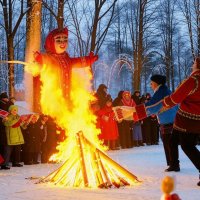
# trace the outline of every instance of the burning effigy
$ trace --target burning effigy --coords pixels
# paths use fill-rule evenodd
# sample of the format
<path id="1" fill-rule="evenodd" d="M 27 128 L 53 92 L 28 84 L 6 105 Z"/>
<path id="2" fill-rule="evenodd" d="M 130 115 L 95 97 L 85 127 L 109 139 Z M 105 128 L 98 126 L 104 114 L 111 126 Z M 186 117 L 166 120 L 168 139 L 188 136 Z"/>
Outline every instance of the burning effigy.
<path id="1" fill-rule="evenodd" d="M 88 56 L 75 58 L 71 58 L 66 51 L 68 44 L 68 31 L 65 27 L 64 29 L 56 29 L 50 32 L 47 37 L 45 43 L 45 53 L 35 52 L 35 63 L 25 67 L 28 72 L 34 72 L 34 90 L 42 113 L 51 116 L 55 121 L 58 126 L 64 130 L 66 138 L 63 142 L 59 143 L 57 147 L 58 153 L 50 157 L 51 161 L 60 162 L 64 163 L 57 169 L 37 182 L 40 183 L 50 182 L 56 185 L 60 185 L 74 187 L 105 188 L 133 185 L 139 182 L 137 177 L 110 158 L 105 152 L 105 147 L 99 139 L 100 130 L 96 126 L 96 122 L 97 118 L 91 110 L 90 103 L 96 99 L 91 91 L 92 86 L 91 82 L 92 78 L 91 66 L 99 57 L 91 52 Z M 82 72 L 73 71 L 74 68 L 82 68 Z"/>

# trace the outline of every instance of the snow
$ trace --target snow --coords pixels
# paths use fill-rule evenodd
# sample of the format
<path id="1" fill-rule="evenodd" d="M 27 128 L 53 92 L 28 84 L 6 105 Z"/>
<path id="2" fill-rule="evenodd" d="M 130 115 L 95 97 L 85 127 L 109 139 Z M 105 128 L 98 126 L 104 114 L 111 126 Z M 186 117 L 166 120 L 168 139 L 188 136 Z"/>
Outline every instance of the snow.
<path id="1" fill-rule="evenodd" d="M 160 200 L 162 193 L 160 189 L 161 182 L 164 177 L 168 175 L 175 177 L 176 181 L 176 187 L 174 192 L 180 196 L 182 200 L 200 200 L 200 189 L 197 185 L 198 179 L 198 172 L 180 148 L 179 150 L 180 154 L 181 172 L 163 172 L 166 167 L 163 146 L 160 141 L 160 145 L 139 147 L 135 147 L 131 149 L 120 150 L 116 151 L 108 151 L 109 156 L 136 175 L 142 182 L 141 184 L 134 186 L 117 189 L 116 188 L 108 189 L 86 189 L 59 187 L 49 184 L 33 184 L 38 181 L 35 179 L 31 180 L 25 178 L 32 177 L 38 178 L 47 175 L 61 165 L 59 164 L 43 164 L 27 166 L 20 168 L 11 168 L 11 170 L 0 170 L 0 199 L 5 200 L 33 200 L 37 199 L 42 200 L 65 200 L 69 199 L 74 200 L 144 200 Z M 199 150 L 200 146 L 198 146 Z"/>

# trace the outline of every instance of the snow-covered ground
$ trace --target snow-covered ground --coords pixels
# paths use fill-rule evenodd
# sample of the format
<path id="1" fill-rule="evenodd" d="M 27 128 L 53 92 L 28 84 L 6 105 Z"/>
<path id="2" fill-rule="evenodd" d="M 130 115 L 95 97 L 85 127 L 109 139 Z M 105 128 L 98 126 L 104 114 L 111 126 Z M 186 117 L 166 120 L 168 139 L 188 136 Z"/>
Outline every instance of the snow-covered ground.
<path id="1" fill-rule="evenodd" d="M 43 164 L 27 166 L 20 168 L 11 168 L 11 170 L 0 170 L 0 200 L 42 200 L 65 200 L 69 199 L 74 200 L 144 200 L 159 200 L 162 194 L 160 187 L 162 179 L 167 175 L 175 176 L 176 182 L 176 188 L 174 192 L 178 193 L 182 200 L 200 200 L 200 187 L 196 186 L 198 179 L 198 171 L 194 168 L 192 164 L 180 149 L 181 172 L 163 172 L 166 167 L 164 153 L 162 144 L 155 146 L 146 146 L 123 150 L 113 151 L 108 152 L 109 156 L 135 174 L 142 182 L 142 184 L 132 187 L 126 187 L 118 189 L 114 188 L 110 189 L 84 189 L 72 188 L 56 187 L 49 184 L 33 184 L 38 180 L 30 180 L 25 178 L 33 176 L 38 177 L 47 175 L 59 166 L 58 164 Z"/>

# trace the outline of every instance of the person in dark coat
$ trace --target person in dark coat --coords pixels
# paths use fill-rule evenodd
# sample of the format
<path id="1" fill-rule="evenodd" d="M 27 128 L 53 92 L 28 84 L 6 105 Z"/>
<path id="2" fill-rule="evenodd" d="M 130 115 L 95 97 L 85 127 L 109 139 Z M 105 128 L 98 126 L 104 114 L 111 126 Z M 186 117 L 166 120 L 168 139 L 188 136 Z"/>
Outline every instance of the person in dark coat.
<path id="1" fill-rule="evenodd" d="M 41 123 L 38 119 L 39 116 L 35 115 L 33 115 L 31 121 L 27 126 L 27 127 L 23 132 L 25 143 L 23 146 L 23 150 L 24 162 L 25 165 L 38 164 L 39 164 L 38 159 L 39 154 L 41 150 L 41 140 L 42 134 Z"/>
<path id="2" fill-rule="evenodd" d="M 144 122 L 140 121 L 136 121 L 138 122 L 134 122 L 133 125 L 133 138 L 134 146 L 144 146 L 143 142 L 142 127 L 142 123 Z M 132 98 L 136 104 L 137 105 L 141 104 L 141 102 L 140 91 L 138 90 L 136 90 L 132 96 Z"/>
<path id="3" fill-rule="evenodd" d="M 138 90 L 136 90 L 131 97 L 132 97 L 132 98 L 136 104 L 137 105 L 141 104 L 141 102 L 140 91 Z"/>
<path id="4" fill-rule="evenodd" d="M 42 148 L 41 159 L 41 163 L 45 163 L 49 162 L 50 157 L 57 152 L 56 148 L 59 135 L 57 135 L 57 128 L 56 124 L 53 119 L 44 115 L 42 120 L 43 122 L 44 135 L 42 141 Z"/>
<path id="5" fill-rule="evenodd" d="M 142 131 L 144 137 L 142 138 L 146 140 L 145 141 L 143 140 L 147 145 L 151 145 L 158 144 L 159 140 L 159 136 L 158 123 L 157 117 L 156 115 L 152 115 L 148 117 L 144 119 L 143 118 Z M 147 103 L 151 98 L 151 96 L 148 92 L 145 96 L 145 101 L 142 103 Z"/>
<path id="6" fill-rule="evenodd" d="M 108 95 L 107 92 L 107 86 L 104 84 L 100 84 L 95 95 L 97 97 L 100 108 L 103 108 L 104 104 L 105 106 L 107 95 Z"/>
<path id="7" fill-rule="evenodd" d="M 114 99 L 112 103 L 113 107 L 118 106 L 122 99 L 122 95 L 124 91 L 122 89 L 120 92 L 119 90 L 118 96 Z"/>
<path id="8" fill-rule="evenodd" d="M 139 119 L 143 119 L 153 114 L 157 115 L 159 119 L 161 136 L 163 141 L 163 145 L 164 147 L 167 164 L 169 166 L 171 162 L 172 158 L 171 147 L 170 141 L 173 134 L 172 135 L 173 124 L 177 110 L 178 106 L 169 109 L 164 112 L 159 112 L 162 107 L 162 100 L 167 96 L 171 94 L 171 92 L 167 86 L 166 85 L 166 76 L 158 74 L 156 74 L 151 76 L 151 87 L 154 92 L 154 94 L 150 100 L 144 104 L 139 105 L 135 107 L 136 111 L 137 114 Z M 180 171 L 179 161 L 174 168 L 168 168 L 164 171 L 176 171 L 176 172 Z M 176 150 L 176 152 L 175 152 L 178 156 L 178 143 L 175 144 Z"/>
<path id="9" fill-rule="evenodd" d="M 1 117 L 0 120 L 0 153 L 4 159 L 4 160 L 8 160 L 4 157 L 9 154 L 6 153 L 6 152 L 8 149 L 8 147 L 6 135 L 5 127 L 3 123 Z M 0 95 L 0 109 L 5 110 L 3 111 L 8 111 L 9 105 L 10 107 L 10 104 L 8 96 L 6 92 L 2 92 Z M 5 165 L 4 166 L 4 162 L 3 164 L 2 162 L 1 169 L 10 169 L 10 167 Z"/>
<path id="10" fill-rule="evenodd" d="M 122 96 L 122 95 L 124 91 L 122 89 L 120 92 L 119 90 L 118 96 L 113 100 L 112 105 L 114 107 L 115 107 L 121 104 Z M 120 149 L 120 141 L 119 136 L 116 142 L 116 149 Z M 120 126 L 118 121 L 117 123 L 118 129 L 119 131 L 119 126 Z"/>

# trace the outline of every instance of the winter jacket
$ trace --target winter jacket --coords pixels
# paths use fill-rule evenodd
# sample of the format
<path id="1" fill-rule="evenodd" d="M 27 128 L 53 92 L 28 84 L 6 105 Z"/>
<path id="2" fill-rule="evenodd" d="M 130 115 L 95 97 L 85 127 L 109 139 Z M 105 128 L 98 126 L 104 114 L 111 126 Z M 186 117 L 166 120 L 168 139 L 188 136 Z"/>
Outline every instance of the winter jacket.
<path id="1" fill-rule="evenodd" d="M 21 126 L 20 120 L 21 122 L 20 117 L 19 115 L 14 115 L 10 114 L 6 117 L 8 117 L 8 120 L 4 121 L 4 125 L 6 126 L 6 130 L 7 144 L 10 145 L 19 145 L 24 143 L 24 139 L 21 131 L 20 124 Z"/>
<path id="2" fill-rule="evenodd" d="M 162 107 L 162 100 L 171 93 L 171 92 L 166 85 L 161 85 L 148 102 L 144 104 L 136 106 L 136 111 L 139 117 L 139 119 L 142 119 L 149 116 L 153 114 L 155 114 L 158 116 L 159 122 L 161 125 L 170 124 L 174 122 L 175 116 L 178 108 L 177 106 L 169 109 L 164 112 L 160 112 L 160 110 Z"/>

